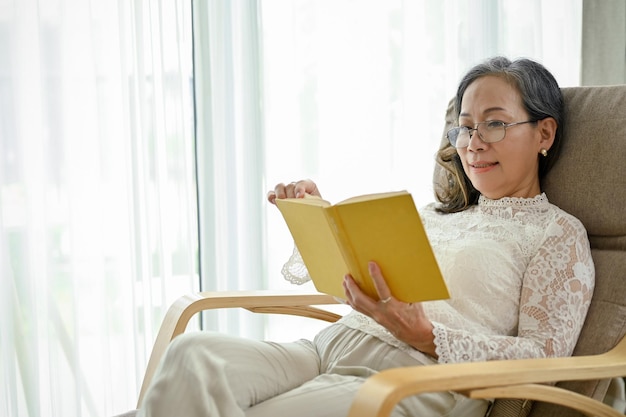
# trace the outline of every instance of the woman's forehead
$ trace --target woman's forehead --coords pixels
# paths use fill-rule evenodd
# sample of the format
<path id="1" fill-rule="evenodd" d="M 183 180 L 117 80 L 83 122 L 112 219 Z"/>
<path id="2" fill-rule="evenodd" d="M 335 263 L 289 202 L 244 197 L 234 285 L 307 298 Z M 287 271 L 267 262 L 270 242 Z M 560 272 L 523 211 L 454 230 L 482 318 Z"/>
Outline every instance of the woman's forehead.
<path id="1" fill-rule="evenodd" d="M 459 117 L 486 116 L 490 114 L 506 112 L 511 113 L 516 113 L 524 110 L 520 94 L 516 87 L 506 80 L 501 77 L 493 76 L 484 76 L 471 83 L 464 92 L 461 103 L 461 109 Z"/>

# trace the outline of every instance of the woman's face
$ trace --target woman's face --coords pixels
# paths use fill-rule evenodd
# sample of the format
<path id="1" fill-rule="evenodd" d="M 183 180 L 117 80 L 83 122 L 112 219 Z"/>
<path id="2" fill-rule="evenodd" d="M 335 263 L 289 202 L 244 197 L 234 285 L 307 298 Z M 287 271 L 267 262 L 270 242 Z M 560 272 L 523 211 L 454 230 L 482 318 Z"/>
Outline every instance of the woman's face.
<path id="1" fill-rule="evenodd" d="M 466 174 L 476 189 L 483 195 L 492 199 L 498 199 L 504 197 L 534 197 L 540 193 L 538 173 L 538 160 L 542 149 L 550 150 L 556 130 L 556 122 L 550 117 L 534 123 L 528 123 L 507 127 L 504 139 L 498 142 L 490 143 L 483 142 L 477 132 L 474 132 L 468 146 L 456 149 L 460 157 Z M 474 128 L 477 123 L 488 121 L 500 121 L 506 124 L 527 121 L 529 117 L 523 106 L 519 91 L 502 78 L 495 76 L 483 76 L 470 84 L 463 95 L 458 125 Z"/>

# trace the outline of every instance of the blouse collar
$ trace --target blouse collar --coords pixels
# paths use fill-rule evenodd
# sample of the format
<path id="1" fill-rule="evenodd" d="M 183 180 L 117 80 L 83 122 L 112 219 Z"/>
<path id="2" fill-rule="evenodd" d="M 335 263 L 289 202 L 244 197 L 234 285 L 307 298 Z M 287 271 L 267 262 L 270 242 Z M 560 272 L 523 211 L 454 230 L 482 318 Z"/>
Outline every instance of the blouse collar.
<path id="1" fill-rule="evenodd" d="M 532 198 L 514 197 L 504 197 L 496 200 L 490 199 L 482 195 L 479 198 L 478 205 L 485 208 L 489 207 L 514 208 L 521 208 L 525 207 L 532 208 L 539 208 L 549 204 L 548 199 L 544 192 Z"/>

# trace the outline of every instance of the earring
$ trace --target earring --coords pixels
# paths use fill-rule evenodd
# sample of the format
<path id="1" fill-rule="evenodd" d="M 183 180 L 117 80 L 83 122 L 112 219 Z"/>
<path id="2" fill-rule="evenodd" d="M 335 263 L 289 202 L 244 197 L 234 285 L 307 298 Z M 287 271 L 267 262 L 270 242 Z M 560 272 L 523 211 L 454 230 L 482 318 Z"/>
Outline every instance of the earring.
<path id="1" fill-rule="evenodd" d="M 540 151 L 540 153 L 544 156 L 542 157 L 547 157 L 548 153 L 548 151 L 544 148 L 543 147 Z"/>

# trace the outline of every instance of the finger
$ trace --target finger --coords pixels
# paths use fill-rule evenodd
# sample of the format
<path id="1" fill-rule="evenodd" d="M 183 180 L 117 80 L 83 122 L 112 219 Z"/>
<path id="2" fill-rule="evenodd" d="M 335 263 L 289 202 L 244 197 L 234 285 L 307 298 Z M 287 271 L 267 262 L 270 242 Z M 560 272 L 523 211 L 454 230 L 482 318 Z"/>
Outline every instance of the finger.
<path id="1" fill-rule="evenodd" d="M 315 182 L 309 179 L 305 179 L 292 183 L 294 186 L 294 194 L 296 198 L 303 198 L 306 194 L 321 197 L 320 193 Z"/>
<path id="2" fill-rule="evenodd" d="M 298 182 L 294 181 L 286 185 L 285 188 L 286 197 L 289 198 L 297 198 L 301 197 L 298 195 L 297 188 L 302 189 L 302 185 L 298 186 Z"/>
<path id="3" fill-rule="evenodd" d="M 357 283 L 349 273 L 344 278 L 343 285 L 347 300 L 352 307 L 356 310 L 368 314 L 375 306 L 377 302 L 362 291 Z"/>
<path id="4" fill-rule="evenodd" d="M 380 268 L 376 262 L 372 261 L 368 263 L 368 269 L 379 297 L 379 300 L 386 303 L 391 300 L 392 295 L 390 290 L 383 276 Z"/>
<path id="5" fill-rule="evenodd" d="M 268 192 L 268 196 L 272 194 L 273 192 L 273 199 L 281 199 L 286 198 L 288 197 L 287 192 L 287 187 L 284 183 L 280 183 L 276 185 L 275 186 L 273 190 L 273 191 Z"/>
<path id="6" fill-rule="evenodd" d="M 291 198 L 296 198 L 296 188 L 297 182 L 292 182 L 287 184 L 281 183 L 277 184 L 273 190 L 274 196 L 274 201 L 277 197 L 278 199 Z"/>
<path id="7" fill-rule="evenodd" d="M 276 193 L 274 190 L 270 190 L 269 192 L 268 190 L 266 197 L 268 201 L 272 204 L 277 204 L 275 203 L 276 197 L 277 199 Z"/>
<path id="8" fill-rule="evenodd" d="M 355 295 L 353 291 L 355 291 L 352 289 L 358 289 L 358 287 L 350 274 L 346 274 L 342 283 L 342 284 L 346 298 L 350 305 L 354 307 L 353 302 L 354 304 Z"/>

